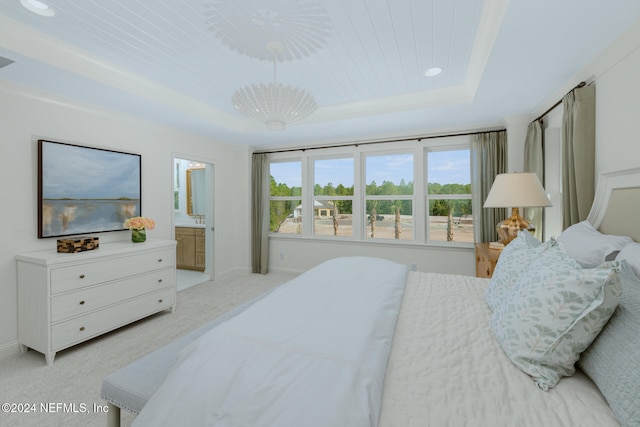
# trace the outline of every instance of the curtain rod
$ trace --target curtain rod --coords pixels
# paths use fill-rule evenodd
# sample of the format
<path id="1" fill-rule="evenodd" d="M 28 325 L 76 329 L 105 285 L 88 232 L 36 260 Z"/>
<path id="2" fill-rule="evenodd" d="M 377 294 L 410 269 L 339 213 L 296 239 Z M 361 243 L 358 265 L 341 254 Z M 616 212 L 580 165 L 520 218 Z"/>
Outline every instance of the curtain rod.
<path id="1" fill-rule="evenodd" d="M 363 145 L 382 144 L 387 143 L 413 141 L 415 140 L 419 141 L 429 139 L 474 135 L 484 133 L 501 131 L 506 130 L 503 128 L 490 130 L 450 134 L 436 135 L 417 137 L 398 139 L 379 141 L 369 141 L 340 144 L 323 146 L 316 146 L 301 148 L 277 150 L 259 150 L 254 152 L 254 154 L 265 153 L 273 154 L 274 153 L 279 153 L 300 151 L 304 152 L 308 150 L 312 150 L 332 148 L 348 147 L 351 146 L 357 147 Z"/>
<path id="2" fill-rule="evenodd" d="M 539 121 L 543 118 L 559 105 L 561 104 L 564 98 L 562 98 L 554 104 L 532 122 Z M 571 92 L 576 89 L 584 87 L 587 83 L 584 81 L 582 81 L 577 85 L 570 91 L 567 94 Z"/>

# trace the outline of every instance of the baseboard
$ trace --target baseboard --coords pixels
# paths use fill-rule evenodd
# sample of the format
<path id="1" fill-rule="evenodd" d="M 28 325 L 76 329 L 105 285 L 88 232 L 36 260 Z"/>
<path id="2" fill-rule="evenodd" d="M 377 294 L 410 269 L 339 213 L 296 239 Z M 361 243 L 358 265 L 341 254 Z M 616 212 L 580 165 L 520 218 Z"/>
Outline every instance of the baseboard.
<path id="1" fill-rule="evenodd" d="M 0 360 L 1 360 L 8 357 L 18 353 L 20 352 L 18 342 L 19 341 L 15 340 L 14 341 L 1 345 L 0 346 Z"/>
<path id="2" fill-rule="evenodd" d="M 304 272 L 305 270 L 294 269 L 286 268 L 282 268 L 272 267 L 270 268 L 269 268 L 268 272 L 278 273 L 295 274 L 300 274 Z"/>
<path id="3" fill-rule="evenodd" d="M 217 277 L 222 278 L 230 275 L 237 274 L 252 274 L 251 269 L 247 267 L 246 268 L 242 267 L 236 267 L 224 271 L 219 273 Z M 268 272 L 278 273 L 297 274 L 302 274 L 305 270 L 292 269 L 286 268 L 280 268 L 272 267 L 268 269 Z"/>

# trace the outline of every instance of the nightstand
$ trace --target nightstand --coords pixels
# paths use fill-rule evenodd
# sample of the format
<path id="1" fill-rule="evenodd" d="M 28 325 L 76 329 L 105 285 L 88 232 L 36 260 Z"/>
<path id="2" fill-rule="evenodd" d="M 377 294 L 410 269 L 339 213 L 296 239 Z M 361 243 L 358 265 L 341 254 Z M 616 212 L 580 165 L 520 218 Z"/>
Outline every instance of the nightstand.
<path id="1" fill-rule="evenodd" d="M 491 278 L 497 262 L 502 250 L 498 249 L 490 248 L 489 243 L 475 243 L 476 265 L 476 277 Z"/>

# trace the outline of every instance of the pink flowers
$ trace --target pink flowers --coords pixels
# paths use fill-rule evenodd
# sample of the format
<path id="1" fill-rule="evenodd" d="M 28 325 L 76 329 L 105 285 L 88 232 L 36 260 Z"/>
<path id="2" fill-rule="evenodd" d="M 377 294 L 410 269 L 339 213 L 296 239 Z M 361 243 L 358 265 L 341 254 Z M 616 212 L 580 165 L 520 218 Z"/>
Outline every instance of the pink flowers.
<path id="1" fill-rule="evenodd" d="M 145 217 L 133 217 L 125 220 L 123 224 L 123 227 L 130 229 L 140 230 L 143 229 L 153 230 L 155 227 L 155 222 L 153 219 Z"/>

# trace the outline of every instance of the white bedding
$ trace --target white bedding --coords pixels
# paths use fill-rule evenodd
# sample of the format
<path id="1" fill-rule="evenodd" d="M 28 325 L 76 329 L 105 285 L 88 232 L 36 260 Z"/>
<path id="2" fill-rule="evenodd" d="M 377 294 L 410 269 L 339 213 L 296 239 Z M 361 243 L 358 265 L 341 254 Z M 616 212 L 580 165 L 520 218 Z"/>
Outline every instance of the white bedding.
<path id="1" fill-rule="evenodd" d="M 409 272 L 405 284 L 406 266 L 377 259 L 363 258 L 338 258 L 317 270 L 313 269 L 281 287 L 240 315 L 222 324 L 186 348 L 165 383 L 149 401 L 135 421 L 136 426 L 188 425 L 193 426 L 346 427 L 369 426 L 391 427 L 502 426 L 583 426 L 606 427 L 619 425 L 607 403 L 593 383 L 580 372 L 546 392 L 539 389 L 530 378 L 511 363 L 493 337 L 489 328 L 490 311 L 483 297 L 489 280 L 463 276 Z"/>
<path id="2" fill-rule="evenodd" d="M 530 378 L 511 363 L 492 336 L 489 326 L 490 310 L 483 297 L 489 280 L 463 276 L 410 272 L 387 369 L 380 423 L 380 427 L 429 426 L 546 426 L 587 426 L 602 427 L 619 425 L 606 402 L 594 384 L 580 372 L 569 378 L 562 379 L 556 387 L 546 392 L 539 389 Z"/>
<path id="3" fill-rule="evenodd" d="M 285 427 L 374 426 L 378 424 L 385 372 L 396 322 L 406 281 L 407 266 L 379 259 L 358 257 L 332 259 L 280 287 L 239 315 L 218 326 L 185 348 L 162 386 L 150 399 L 134 422 L 135 426 L 280 426 Z"/>

